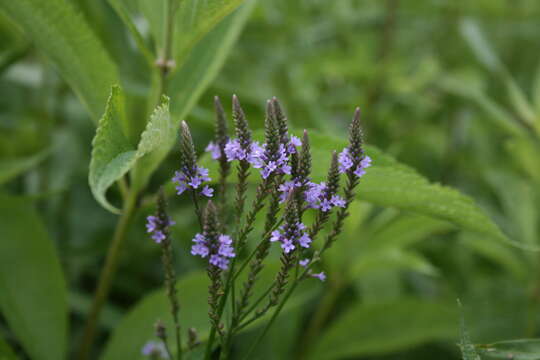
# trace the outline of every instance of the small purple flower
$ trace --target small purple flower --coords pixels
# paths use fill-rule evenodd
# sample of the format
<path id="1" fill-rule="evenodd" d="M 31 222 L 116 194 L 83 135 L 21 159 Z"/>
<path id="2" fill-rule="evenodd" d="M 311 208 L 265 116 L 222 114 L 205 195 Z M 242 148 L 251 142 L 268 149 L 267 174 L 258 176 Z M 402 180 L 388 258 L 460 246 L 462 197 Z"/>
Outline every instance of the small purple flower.
<path id="1" fill-rule="evenodd" d="M 216 244 L 212 244 L 207 239 L 205 235 L 199 233 L 195 235 L 193 240 L 194 244 L 191 249 L 191 254 L 200 256 L 204 258 L 210 255 L 209 259 L 209 263 L 223 270 L 227 270 L 229 263 L 229 258 L 235 257 L 236 255 L 232 246 L 232 240 L 229 235 L 220 234 Z"/>
<path id="2" fill-rule="evenodd" d="M 346 205 L 346 203 L 344 199 L 338 195 L 333 195 L 330 201 L 331 201 L 333 205 L 339 207 L 344 208 Z"/>
<path id="3" fill-rule="evenodd" d="M 288 163 L 291 149 L 280 143 L 278 151 L 276 152 L 271 152 L 264 144 L 262 147 L 258 146 L 254 149 L 249 157 L 250 162 L 254 168 L 260 169 L 263 179 L 267 179 L 272 173 L 277 172 L 284 174 L 291 174 L 291 167 Z M 296 151 L 293 145 L 292 149 Z"/>
<path id="4" fill-rule="evenodd" d="M 213 195 L 214 189 L 211 188 L 207 185 L 206 184 L 201 192 L 201 194 L 207 197 L 212 197 Z"/>
<path id="5" fill-rule="evenodd" d="M 312 277 L 317 278 L 322 282 L 324 282 L 326 279 L 326 274 L 323 272 L 319 272 L 321 273 L 311 274 L 309 275 Z"/>
<path id="6" fill-rule="evenodd" d="M 342 152 L 339 155 L 339 173 L 343 173 L 347 171 L 354 166 L 354 162 L 349 152 L 348 148 L 344 148 Z M 371 166 L 372 159 L 369 156 L 365 155 L 360 161 L 357 167 L 354 169 L 353 174 L 358 177 L 362 177 L 366 173 L 365 169 Z"/>
<path id="7" fill-rule="evenodd" d="M 344 148 L 342 152 L 340 153 L 338 157 L 339 165 L 339 172 L 342 173 L 346 172 L 349 169 L 353 166 L 353 161 L 349 153 L 349 152 L 348 148 Z"/>
<path id="8" fill-rule="evenodd" d="M 307 267 L 308 263 L 309 265 L 310 260 L 309 258 L 305 258 L 305 259 L 299 261 L 299 265 L 303 267 Z"/>
<path id="9" fill-rule="evenodd" d="M 147 233 L 152 233 L 151 238 L 158 244 L 165 240 L 166 236 L 164 232 L 165 229 L 175 224 L 176 223 L 169 218 L 165 223 L 158 217 L 153 215 L 147 216 L 147 221 L 146 225 Z"/>
<path id="10" fill-rule="evenodd" d="M 217 144 L 212 141 L 212 142 L 209 143 L 205 150 L 206 151 L 211 153 L 212 159 L 216 160 L 220 158 L 221 158 L 221 150 L 218 144 Z"/>
<path id="11" fill-rule="evenodd" d="M 238 139 L 231 139 L 226 143 L 224 151 L 229 162 L 235 160 L 242 160 L 246 159 L 247 155 L 245 150 L 242 147 Z"/>
<path id="12" fill-rule="evenodd" d="M 198 189 L 203 183 L 211 180 L 212 179 L 208 176 L 209 172 L 207 168 L 196 166 L 194 168 L 188 171 L 187 169 L 176 171 L 172 181 L 177 184 L 176 189 L 179 196 L 186 190 L 190 188 L 194 190 Z M 206 185 L 201 192 L 201 194 L 208 197 L 212 197 L 213 190 Z"/>
<path id="13" fill-rule="evenodd" d="M 280 202 L 284 202 L 287 198 L 289 194 L 293 190 L 301 185 L 299 181 L 294 180 L 290 180 L 292 181 L 287 181 L 281 184 L 278 189 L 281 192 L 280 197 Z"/>
<path id="14" fill-rule="evenodd" d="M 146 356 L 159 356 L 159 358 L 163 359 L 167 359 L 169 358 L 167 352 L 163 343 L 162 342 L 152 341 L 148 341 L 143 347 L 141 351 L 142 354 Z"/>
<path id="15" fill-rule="evenodd" d="M 286 254 L 290 252 L 295 249 L 297 245 L 308 249 L 312 241 L 308 234 L 303 230 L 307 229 L 303 223 L 298 222 L 294 224 L 286 224 L 281 226 L 280 230 L 276 230 L 271 233 L 270 242 L 280 242 L 283 250 Z"/>

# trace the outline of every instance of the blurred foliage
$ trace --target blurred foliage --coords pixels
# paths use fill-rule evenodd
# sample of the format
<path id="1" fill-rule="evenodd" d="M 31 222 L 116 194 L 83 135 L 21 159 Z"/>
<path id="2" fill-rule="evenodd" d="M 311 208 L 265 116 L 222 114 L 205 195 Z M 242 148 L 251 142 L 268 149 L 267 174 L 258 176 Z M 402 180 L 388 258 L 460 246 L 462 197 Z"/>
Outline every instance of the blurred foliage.
<path id="1" fill-rule="evenodd" d="M 478 345 L 463 358 L 539 359 L 540 348 L 535 340 L 512 340 L 540 336 L 540 253 L 523 249 L 539 247 L 540 153 L 540 4 L 537 0 L 338 0 L 259 1 L 234 47 L 235 36 L 242 28 L 226 16 L 232 9 L 212 15 L 181 40 L 178 56 L 184 60 L 171 83 L 171 114 L 189 120 L 200 153 L 213 135 L 212 96 L 238 94 L 254 129 L 262 126 L 264 99 L 277 95 L 296 129 L 308 128 L 330 137 L 323 146 L 336 146 L 345 140 L 345 129 L 356 105 L 361 106 L 367 141 L 409 166 L 372 175 L 351 211 L 346 230 L 322 264 L 330 277 L 324 285 L 311 283 L 282 316 L 261 346 L 257 359 L 460 359 L 458 297 L 461 301 L 469 335 L 461 340 L 462 349 Z M 116 220 L 94 200 L 87 181 L 95 123 L 104 111 L 111 76 L 123 86 L 132 128 L 125 131 L 134 149 L 152 109 L 154 79 L 151 54 L 159 46 L 151 38 L 161 20 L 158 12 L 133 17 L 133 25 L 126 22 L 137 10 L 143 13 L 152 9 L 132 5 L 146 2 L 91 0 L 47 0 L 42 3 L 69 3 L 69 12 L 89 25 L 82 30 L 60 15 L 54 15 L 53 35 L 44 34 L 42 16 L 31 9 L 17 15 L 13 0 L 0 0 L 0 182 L 4 194 L 0 198 L 0 282 L 3 291 L 17 285 L 9 272 L 14 265 L 2 257 L 2 249 L 32 244 L 43 251 L 26 254 L 25 264 L 46 279 L 35 277 L 35 286 L 60 289 L 40 299 L 41 312 L 27 314 L 43 332 L 66 332 L 58 303 L 70 307 L 69 352 L 75 349 Z M 146 295 L 163 283 L 158 249 L 146 236 L 142 222 L 152 207 L 150 195 L 144 198 L 129 230 L 117 277 L 100 325 L 111 340 L 100 338 L 105 360 L 140 356 L 138 344 L 151 336 L 153 319 L 164 313 L 162 293 Z M 188 253 L 196 221 L 188 200 L 171 201 L 178 269 L 181 297 L 204 339 L 206 313 L 202 264 Z M 428 182 L 412 198 L 417 201 L 400 206 L 376 201 L 378 184 L 401 184 L 408 175 L 424 181 L 420 174 L 431 181 L 455 188 L 474 199 L 517 247 L 474 229 L 482 223 L 467 212 L 452 213 L 456 218 L 432 215 L 437 204 L 451 205 L 453 198 L 429 192 L 440 187 Z M 20 340 L 26 318 L 11 320 L 5 312 L 0 318 L 0 359 L 35 357 L 47 343 L 52 359 L 63 351 L 61 339 Z M 178 164 L 175 153 L 169 155 L 149 182 L 149 195 L 168 179 Z M 233 354 L 239 358 L 256 334 L 248 328 L 234 345 Z M 397 201 L 415 191 L 404 187 L 390 196 Z M 72 27 L 84 41 L 61 40 Z M 35 44 L 30 38 L 51 35 L 57 42 Z M 33 300 L 22 287 L 9 293 L 21 295 L 20 302 Z M 56 51 L 68 46 L 71 58 L 60 57 Z M 110 191 L 110 202 L 119 203 L 120 192 Z M 127 30 L 130 25 L 142 33 L 140 40 Z M 46 258 L 52 241 L 58 253 Z M 43 306 L 55 320 L 43 318 Z M 204 37 L 196 32 L 216 27 Z M 62 298 L 51 306 L 49 296 Z M 18 222 L 25 232 L 14 232 Z M 60 265 L 65 276 L 55 275 Z"/>

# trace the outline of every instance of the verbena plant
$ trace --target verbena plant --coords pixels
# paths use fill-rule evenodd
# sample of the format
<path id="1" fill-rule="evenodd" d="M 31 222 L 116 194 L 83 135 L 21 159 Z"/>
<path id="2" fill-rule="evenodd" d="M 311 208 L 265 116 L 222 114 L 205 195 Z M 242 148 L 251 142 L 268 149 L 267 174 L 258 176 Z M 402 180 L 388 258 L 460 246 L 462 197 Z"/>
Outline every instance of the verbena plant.
<path id="1" fill-rule="evenodd" d="M 156 334 L 163 340 L 165 326 L 173 353 L 177 338 L 187 334 L 184 348 L 227 356 L 236 336 L 259 327 L 275 325 L 278 313 L 313 315 L 301 340 L 305 358 L 339 358 L 365 355 L 373 343 L 387 351 L 432 339 L 448 338 L 457 316 L 442 316 L 444 304 L 399 298 L 392 305 L 350 301 L 330 327 L 325 327 L 342 293 L 353 287 L 360 274 L 375 263 L 383 268 L 389 259 L 410 270 L 429 272 L 429 264 L 418 252 L 405 248 L 442 224 L 477 233 L 486 241 L 507 239 L 470 198 L 448 187 L 431 183 L 417 172 L 368 144 L 364 151 L 375 160 L 355 194 L 363 203 L 350 204 L 353 195 L 341 189 L 334 198 L 326 196 L 330 188 L 325 159 L 339 169 L 339 159 L 331 151 L 352 146 L 342 139 L 310 130 L 309 143 L 313 159 L 310 184 L 284 183 L 283 192 L 275 186 L 281 176 L 292 182 L 279 151 L 271 161 L 265 153 L 286 140 L 277 136 L 267 140 L 265 150 L 250 146 L 248 155 L 260 154 L 249 159 L 241 135 L 229 144 L 229 156 L 240 158 L 228 163 L 223 126 L 211 147 L 219 161 L 209 174 L 218 182 L 197 184 L 207 176 L 204 171 L 185 166 L 176 179 L 185 189 L 182 198 L 190 197 L 195 186 L 195 198 L 205 199 L 214 190 L 214 207 L 199 202 L 198 217 L 201 223 L 194 251 L 212 271 L 212 315 L 209 322 L 205 297 L 209 280 L 201 270 L 180 276 L 175 288 L 181 290 L 181 304 L 169 306 L 163 292 L 136 295 L 141 301 L 113 327 L 111 339 L 104 343 L 103 360 L 137 358 L 151 335 L 150 322 L 162 318 Z M 80 359 L 92 358 L 100 349 L 95 345 L 100 323 L 113 284 L 121 254 L 132 255 L 134 249 L 124 246 L 137 215 L 146 214 L 161 180 L 154 174 L 176 142 L 181 120 L 187 117 L 205 88 L 215 76 L 235 40 L 254 2 L 250 1 L 233 13 L 242 0 L 176 1 L 107 1 L 117 14 L 111 24 L 107 21 L 110 9 L 100 2 L 103 12 L 92 13 L 94 1 L 78 2 L 89 5 L 82 16 L 77 2 L 62 0 L 0 0 L 0 8 L 16 25 L 14 33 L 22 32 L 48 60 L 78 97 L 88 114 L 82 117 L 94 120 L 98 127 L 93 141 L 88 183 L 97 203 L 118 216 L 114 232 L 96 221 L 82 204 L 56 206 L 56 212 L 36 211 L 31 186 L 4 187 L 0 200 L 0 309 L 9 329 L 9 343 L 17 344 L 32 360 L 63 360 L 69 351 L 77 351 Z M 35 166 L 53 152 L 57 161 L 73 173 L 83 156 L 69 164 L 70 147 L 62 145 L 57 149 L 46 149 L 33 155 L 2 162 L 0 182 L 4 185 L 21 175 L 31 182 L 36 173 L 48 179 L 46 171 L 39 172 Z M 68 218 L 76 205 L 85 226 L 100 234 L 82 240 L 99 244 L 98 250 L 86 257 L 84 279 L 65 263 L 72 261 L 72 254 L 58 256 L 52 238 L 59 236 L 58 244 L 72 243 L 84 236 L 79 219 Z M 314 294 L 295 284 L 314 275 L 322 277 L 321 270 L 328 271 L 327 285 L 315 310 L 305 306 Z M 173 294 L 172 239 L 153 230 L 164 249 L 167 290 Z M 300 158 L 309 142 L 288 138 L 298 145 L 293 152 L 286 148 L 286 164 L 291 171 L 305 171 L 306 162 Z M 250 247 L 258 242 L 255 233 L 267 245 L 276 239 L 273 251 L 282 251 L 287 262 L 276 269 L 269 256 L 259 264 L 257 255 L 265 256 L 264 247 Z M 348 211 L 353 215 L 343 230 L 347 236 L 333 246 L 343 248 L 326 253 L 323 261 L 317 261 L 341 229 L 333 230 Z M 275 101 L 270 101 L 267 132 L 284 132 Z M 42 213 L 78 226 L 72 237 L 60 225 L 51 234 Z M 269 211 L 275 211 L 275 220 L 255 215 L 262 224 L 248 218 L 262 196 Z M 193 165 L 194 157 L 184 130 L 182 162 Z M 86 324 L 80 339 L 77 320 L 69 330 L 68 315 L 75 311 Z M 374 220 L 362 216 L 362 205 L 385 210 Z M 103 237 L 111 236 L 104 266 L 97 266 L 102 255 Z M 309 217 L 315 215 L 315 222 L 300 230 L 295 218 Z M 180 306 L 178 318 L 184 327 L 178 333 L 170 312 Z M 56 92 L 37 89 L 55 104 L 63 91 Z M 71 111 L 65 111 L 60 128 L 73 127 Z M 163 227 L 167 218 L 160 209 L 153 224 Z M 327 124 L 330 105 L 315 111 Z M 297 202 L 309 203 L 306 192 L 321 210 L 302 207 Z M 234 198 L 230 189 L 242 186 L 245 198 Z M 80 148 L 85 156 L 90 148 L 90 141 L 83 137 Z M 375 335 L 370 325 L 390 318 Z M 250 200 L 252 184 L 260 181 L 254 202 Z M 317 290 L 318 281 L 303 281 L 308 290 Z M 421 215 L 391 216 L 396 209 Z M 335 214 L 335 222 L 324 219 L 330 206 Z M 95 278 L 88 263 L 95 264 L 102 274 Z M 197 134 L 203 121 L 189 120 Z M 0 343 L 0 355 L 8 354 L 10 346 Z M 92 306 L 88 312 L 84 301 L 94 297 Z M 251 177 L 238 178 L 251 167 Z M 141 17 L 146 20 L 147 30 L 139 26 Z M 317 220 L 327 228 L 315 231 Z M 347 153 L 342 154 L 342 165 L 347 167 Z M 198 230 L 183 223 L 191 235 Z M 48 134 L 55 143 L 56 127 Z M 290 241 L 290 233 L 297 233 L 298 240 Z M 294 92 L 301 95 L 307 91 L 294 87 Z M 356 230 L 361 227 L 363 236 L 360 242 Z M 164 172 L 172 174 L 172 168 L 161 166 Z M 236 212 L 235 205 L 241 203 L 243 211 Z M 320 182 L 326 181 L 328 188 L 321 189 Z M 285 303 L 288 291 L 296 290 Z M 304 313 L 290 311 L 301 306 Z M 354 69 L 359 67 L 344 56 Z M 181 245 L 186 238 L 174 238 Z M 342 134 L 337 120 L 336 133 Z M 174 220 L 185 219 L 173 213 Z M 346 173 L 359 169 L 353 166 Z"/>
<path id="2" fill-rule="evenodd" d="M 326 182 L 316 183 L 311 180 L 312 160 L 308 132 L 304 131 L 302 139 L 290 134 L 286 118 L 276 98 L 267 102 L 265 125 L 265 143 L 261 145 L 252 139 L 252 133 L 237 97 L 233 97 L 233 114 L 236 138 L 230 140 L 227 130 L 227 122 L 220 100 L 215 98 L 217 117 L 215 140 L 206 147 L 213 159 L 219 162 L 218 194 L 215 205 L 210 199 L 204 206 L 200 202 L 213 196 L 214 190 L 207 183 L 211 180 L 208 169 L 198 165 L 192 137 L 187 124 L 183 121 L 181 131 L 181 154 L 180 169 L 174 176 L 177 194 L 191 196 L 200 228 L 194 239 L 190 253 L 208 260 L 207 271 L 210 282 L 208 299 L 209 307 L 209 320 L 212 324 L 204 358 L 210 359 L 217 333 L 220 342 L 219 359 L 228 358 L 232 341 L 237 332 L 273 310 L 271 317 L 245 356 L 248 360 L 260 340 L 265 335 L 299 283 L 309 277 L 325 281 L 325 272 L 314 273 L 314 267 L 341 232 L 351 203 L 355 197 L 355 188 L 371 163 L 371 158 L 363 153 L 360 120 L 360 109 L 356 110 L 349 132 L 349 145 L 339 153 L 327 154 L 331 158 Z M 182 348 L 178 301 L 172 262 L 173 252 L 169 229 L 174 223 L 167 214 L 163 192 L 159 195 L 156 215 L 148 216 L 147 229 L 154 241 L 162 245 L 167 294 L 175 328 L 175 338 L 178 359 L 182 359 Z M 282 250 L 281 265 L 273 281 L 258 299 L 253 299 L 253 289 L 273 243 L 279 244 Z M 246 245 L 253 231 L 256 218 L 267 204 L 263 233 L 252 252 Z M 253 168 L 261 172 L 252 204 L 246 206 L 248 179 Z M 163 340 L 164 347 L 145 346 L 144 353 L 158 355 L 164 349 L 171 356 L 161 325 L 158 336 Z M 236 165 L 237 175 L 234 197 L 227 197 L 231 165 Z M 318 250 L 314 250 L 312 244 L 329 220 L 331 225 Z M 306 225 L 303 219 L 306 212 L 315 210 L 316 214 L 313 223 Z M 228 326 L 224 326 L 222 317 L 228 306 Z M 346 182 L 341 189 L 340 174 L 345 174 Z M 247 277 L 241 277 L 245 269 Z M 234 220 L 230 225 L 231 213 Z"/>

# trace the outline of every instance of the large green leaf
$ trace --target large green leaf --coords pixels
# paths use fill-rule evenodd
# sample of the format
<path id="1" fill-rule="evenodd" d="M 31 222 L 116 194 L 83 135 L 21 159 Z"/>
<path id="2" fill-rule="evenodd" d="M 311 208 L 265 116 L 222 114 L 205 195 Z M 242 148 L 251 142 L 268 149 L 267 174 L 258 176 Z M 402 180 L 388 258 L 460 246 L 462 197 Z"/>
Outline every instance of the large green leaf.
<path id="1" fill-rule="evenodd" d="M 385 303 L 357 304 L 341 315 L 317 340 L 313 345 L 309 358 L 314 360 L 350 358 L 371 355 L 387 354 L 412 347 L 426 342 L 451 338 L 457 334 L 457 313 L 454 307 L 438 303 L 427 302 L 423 300 L 402 298 L 395 302 Z"/>
<path id="2" fill-rule="evenodd" d="M 117 86 L 113 86 L 104 115 L 100 120 L 92 145 L 92 155 L 89 174 L 89 183 L 93 194 L 97 201 L 108 210 L 116 213 L 120 211 L 106 200 L 106 191 L 113 183 L 127 173 L 135 164 L 137 160 L 147 155 L 151 155 L 155 153 L 160 156 L 167 150 L 172 142 L 174 132 L 169 113 L 169 101 L 165 97 L 163 102 L 153 113 L 142 135 L 137 148 L 130 143 L 126 134 L 126 119 L 124 107 L 124 99 L 121 89 Z M 147 168 L 140 169 L 136 182 L 138 186 L 142 186 L 151 174 L 157 164 L 146 164 Z"/>
<path id="3" fill-rule="evenodd" d="M 540 339 L 522 339 L 518 340 L 503 341 L 486 345 L 476 345 L 477 350 L 483 359 L 487 360 L 490 359 L 501 359 L 524 360 L 540 360 Z"/>
<path id="4" fill-rule="evenodd" d="M 95 35 L 90 29 L 84 18 L 78 14 L 70 3 L 65 0 L 20 0 L 16 1 L 8 0 L 0 0 L 0 8 L 20 26 L 32 41 L 48 58 L 75 91 L 86 106 L 94 119 L 98 119 L 106 102 L 108 92 L 111 85 L 119 81 L 116 67 Z"/>
<path id="5" fill-rule="evenodd" d="M 462 229 L 472 231 L 503 240 L 508 241 L 506 237 L 492 221 L 475 203 L 471 198 L 452 188 L 435 183 L 431 183 L 425 178 L 408 166 L 401 164 L 391 157 L 370 146 L 366 146 L 366 152 L 373 158 L 373 166 L 367 169 L 366 175 L 361 179 L 357 194 L 358 199 L 370 202 L 377 205 L 397 208 L 448 221 Z M 315 180 L 320 181 L 324 179 L 332 150 L 340 151 L 347 145 L 345 141 L 336 138 L 310 131 L 310 139 L 312 146 L 314 159 L 323 159 L 314 163 L 313 171 Z"/>
<path id="6" fill-rule="evenodd" d="M 33 360 L 56 360 L 63 359 L 66 353 L 68 318 L 67 293 L 60 263 L 52 243 L 43 224 L 33 208 L 32 204 L 18 198 L 0 195 L 0 308 L 10 327 Z"/>

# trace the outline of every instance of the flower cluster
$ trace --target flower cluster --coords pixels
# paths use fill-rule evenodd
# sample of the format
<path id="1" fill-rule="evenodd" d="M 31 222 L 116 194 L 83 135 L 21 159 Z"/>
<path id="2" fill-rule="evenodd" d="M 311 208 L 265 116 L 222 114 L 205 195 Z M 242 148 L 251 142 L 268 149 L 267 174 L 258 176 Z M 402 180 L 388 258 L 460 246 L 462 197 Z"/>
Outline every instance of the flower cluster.
<path id="1" fill-rule="evenodd" d="M 340 196 L 336 194 L 332 194 L 328 191 L 328 187 L 324 181 L 319 184 L 311 182 L 308 184 L 308 188 L 305 193 L 306 201 L 310 208 L 319 209 L 324 212 L 327 212 L 335 206 L 340 207 L 345 207 L 345 200 Z"/>
<path id="2" fill-rule="evenodd" d="M 169 218 L 165 221 L 154 215 L 147 216 L 147 221 L 146 225 L 147 233 L 152 233 L 151 238 L 158 244 L 162 242 L 166 237 L 165 233 L 165 229 L 175 224 L 173 220 Z"/>
<path id="3" fill-rule="evenodd" d="M 164 344 L 163 342 L 152 341 L 148 341 L 144 346 L 141 351 L 143 355 L 150 357 L 153 359 L 159 358 L 164 359 L 169 359 L 169 357 Z"/>
<path id="4" fill-rule="evenodd" d="M 309 248 L 312 241 L 308 234 L 304 231 L 306 228 L 304 224 L 300 222 L 296 222 L 291 224 L 287 223 L 279 228 L 281 230 L 276 230 L 272 232 L 270 240 L 272 242 L 280 242 L 283 250 L 286 254 L 294 250 L 298 245 L 304 248 Z"/>
<path id="5" fill-rule="evenodd" d="M 308 208 L 319 209 L 324 212 L 331 210 L 334 206 L 341 207 L 345 207 L 345 200 L 340 196 L 336 194 L 332 194 L 324 181 L 319 184 L 312 182 L 308 182 L 306 186 L 307 188 L 304 195 Z M 279 186 L 278 190 L 281 192 L 280 197 L 280 202 L 284 202 L 291 191 L 301 186 L 300 181 L 294 180 L 286 181 Z"/>
<path id="6" fill-rule="evenodd" d="M 214 190 L 207 185 L 202 186 L 203 183 L 212 180 L 208 175 L 208 169 L 199 166 L 195 166 L 191 169 L 185 169 L 175 172 L 175 176 L 171 180 L 177 184 L 176 188 L 178 196 L 188 189 L 196 190 L 202 187 L 200 194 L 201 194 L 207 197 L 212 197 Z"/>
<path id="7" fill-rule="evenodd" d="M 350 153 L 348 148 L 345 148 L 339 155 L 339 169 L 340 173 L 344 173 L 354 166 L 355 160 L 357 161 L 360 159 L 353 159 Z M 371 166 L 371 158 L 365 154 L 360 160 L 357 167 L 354 169 L 353 173 L 358 177 L 362 177 L 365 173 L 365 169 Z"/>
<path id="8" fill-rule="evenodd" d="M 280 144 L 277 152 L 271 151 L 264 143 L 262 146 L 256 141 L 250 143 L 248 148 L 243 147 L 241 143 L 238 139 L 230 139 L 225 146 L 224 151 L 228 162 L 236 160 L 244 160 L 249 162 L 255 169 L 261 169 L 261 175 L 265 180 L 272 172 L 279 172 L 283 174 L 291 174 L 291 167 L 289 164 L 289 158 L 291 154 L 296 153 L 297 147 L 302 145 L 301 139 L 293 135 L 285 144 Z M 221 159 L 221 154 L 219 146 L 211 141 L 206 148 L 206 151 L 210 152 L 213 159 Z"/>
<path id="9" fill-rule="evenodd" d="M 229 263 L 229 258 L 235 257 L 236 255 L 232 246 L 232 239 L 227 235 L 222 234 L 218 236 L 217 244 L 213 244 L 204 234 L 197 233 L 193 239 L 194 244 L 191 249 L 191 255 L 197 255 L 203 258 L 209 257 L 209 263 L 223 270 L 227 270 Z"/>

